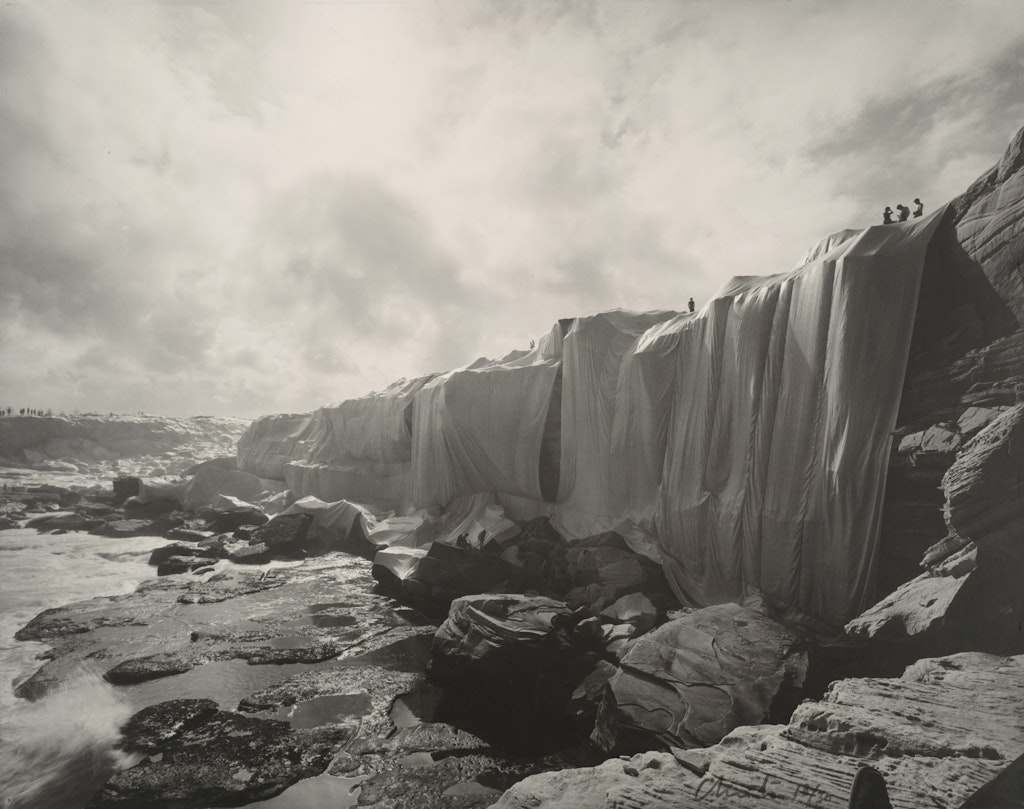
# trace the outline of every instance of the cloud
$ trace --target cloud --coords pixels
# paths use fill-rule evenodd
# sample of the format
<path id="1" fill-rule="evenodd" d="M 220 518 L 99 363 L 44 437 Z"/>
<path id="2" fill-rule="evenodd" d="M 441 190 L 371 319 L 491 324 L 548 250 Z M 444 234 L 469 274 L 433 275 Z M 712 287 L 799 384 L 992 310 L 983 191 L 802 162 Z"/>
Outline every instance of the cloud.
<path id="1" fill-rule="evenodd" d="M 922 0 L 845 3 L 581 3 L 293 4 L 256 0 L 248 3 L 12 4 L 0 12 L 0 338 L 15 349 L 0 376 L 0 396 L 15 406 L 245 415 L 302 410 L 526 345 L 562 317 L 610 308 L 683 308 L 690 294 L 703 302 L 730 276 L 788 270 L 809 245 L 831 230 L 872 223 L 886 203 L 920 194 L 930 206 L 952 197 L 996 160 L 1023 114 L 1024 26 L 1013 3 L 936 4 Z"/>

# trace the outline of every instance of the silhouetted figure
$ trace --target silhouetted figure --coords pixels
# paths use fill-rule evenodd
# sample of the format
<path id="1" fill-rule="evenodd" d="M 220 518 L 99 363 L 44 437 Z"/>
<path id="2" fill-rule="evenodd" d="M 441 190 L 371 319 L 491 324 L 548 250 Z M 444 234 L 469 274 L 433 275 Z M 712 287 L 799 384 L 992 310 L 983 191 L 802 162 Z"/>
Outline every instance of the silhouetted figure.
<path id="1" fill-rule="evenodd" d="M 535 348 L 535 340 L 531 339 L 530 342 L 529 346 L 531 350 Z"/>
<path id="2" fill-rule="evenodd" d="M 852 786 L 848 805 L 849 809 L 892 809 L 885 781 L 881 773 L 869 766 L 862 766 L 857 772 Z"/>
<path id="3" fill-rule="evenodd" d="M 899 212 L 898 222 L 904 222 L 908 220 L 910 215 L 910 208 L 902 204 L 897 205 L 897 209 Z"/>
<path id="4" fill-rule="evenodd" d="M 468 533 L 463 533 L 458 535 L 456 539 L 456 546 L 461 548 L 465 548 L 469 547 Z"/>
<path id="5" fill-rule="evenodd" d="M 913 213 L 913 217 L 917 218 L 923 216 L 923 204 L 919 198 L 914 198 L 915 207 Z"/>
<path id="6" fill-rule="evenodd" d="M 688 309 L 691 314 L 695 311 L 695 303 L 693 298 L 691 297 L 688 302 Z"/>
<path id="7" fill-rule="evenodd" d="M 894 220 L 892 218 L 893 211 L 888 205 L 883 212 L 883 224 L 892 224 Z"/>

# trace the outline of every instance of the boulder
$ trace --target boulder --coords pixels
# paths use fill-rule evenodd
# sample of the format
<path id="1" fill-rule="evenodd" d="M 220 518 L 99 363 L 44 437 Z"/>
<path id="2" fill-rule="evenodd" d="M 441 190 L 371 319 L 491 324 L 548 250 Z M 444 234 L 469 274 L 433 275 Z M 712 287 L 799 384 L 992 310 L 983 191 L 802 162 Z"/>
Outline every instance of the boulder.
<path id="1" fill-rule="evenodd" d="M 565 603 L 544 597 L 509 594 L 496 595 L 486 594 L 457 598 L 451 604 L 448 616 L 435 633 L 430 667 L 433 675 L 446 680 L 460 680 L 484 677 L 513 678 L 525 672 L 536 673 L 547 658 L 557 630 L 557 616 L 568 618 L 571 612 Z"/>
<path id="2" fill-rule="evenodd" d="M 236 530 L 242 526 L 259 526 L 267 523 L 269 519 L 265 513 L 256 506 L 238 501 L 237 505 L 226 506 L 216 511 L 207 510 L 204 514 L 206 520 L 204 530 L 216 533 L 228 533 Z"/>
<path id="3" fill-rule="evenodd" d="M 270 560 L 271 556 L 270 550 L 264 543 L 257 543 L 252 545 L 244 544 L 229 549 L 227 557 L 230 561 L 245 564 L 262 564 Z"/>
<path id="4" fill-rule="evenodd" d="M 91 531 L 105 525 L 106 521 L 96 517 L 92 517 L 75 513 L 75 514 L 44 515 L 30 520 L 25 524 L 25 528 L 33 528 L 39 531 Z"/>
<path id="5" fill-rule="evenodd" d="M 286 552 L 295 549 L 303 544 L 314 518 L 308 514 L 275 515 L 269 522 L 250 532 L 250 540 L 253 544 L 262 543 L 275 553 Z"/>
<path id="6" fill-rule="evenodd" d="M 140 492 L 142 482 L 140 478 L 136 477 L 119 477 L 113 481 L 113 490 L 115 498 L 118 502 L 123 502 L 131 497 L 137 496 Z"/>
<path id="7" fill-rule="evenodd" d="M 157 576 L 174 575 L 184 573 L 197 571 L 210 566 L 212 561 L 210 558 L 206 558 L 191 556 L 179 556 L 175 555 L 165 559 L 157 565 Z"/>
<path id="8" fill-rule="evenodd" d="M 762 723 L 770 717 L 773 701 L 803 685 L 809 660 L 798 635 L 762 613 L 734 604 L 723 604 L 698 610 L 665 624 L 633 642 L 622 659 L 619 672 L 611 679 L 592 739 L 606 750 L 632 747 L 635 742 L 697 747 L 716 743 L 737 726 Z"/>
<path id="9" fill-rule="evenodd" d="M 210 700 L 175 700 L 145 708 L 130 719 L 124 729 L 124 748 L 147 756 L 135 767 L 115 773 L 88 805 L 94 809 L 128 807 L 237 806 L 274 797 L 299 780 L 322 773 L 350 731 L 333 728 L 293 731 L 286 722 L 260 719 L 218 710 Z"/>
<path id="10" fill-rule="evenodd" d="M 963 438 L 970 438 L 990 423 L 1000 415 L 1001 409 L 971 406 L 967 408 L 960 416 L 957 421 L 957 428 Z"/>
<path id="11" fill-rule="evenodd" d="M 377 552 L 380 562 L 375 557 L 373 574 L 378 580 L 396 587 L 401 595 L 429 614 L 440 615 L 445 614 L 454 598 L 484 592 L 508 581 L 512 574 L 509 565 L 494 555 L 469 547 L 464 548 L 433 541 L 424 554 L 418 549 L 391 548 Z"/>
<path id="12" fill-rule="evenodd" d="M 213 551 L 207 551 L 195 545 L 186 545 L 178 543 L 173 543 L 156 548 L 151 553 L 148 562 L 151 565 L 158 565 L 170 558 L 176 556 L 188 558 L 191 557 L 201 557 L 207 560 L 217 557 Z"/>
<path id="13" fill-rule="evenodd" d="M 152 521 L 147 519 L 122 519 L 109 521 L 89 532 L 101 536 L 114 537 L 132 537 L 159 534 L 151 529 Z"/>
<path id="14" fill-rule="evenodd" d="M 116 665 L 104 674 L 104 679 L 113 684 L 120 685 L 137 683 L 181 673 L 191 670 L 196 665 L 195 661 L 176 653 L 162 653 L 126 660 Z"/>

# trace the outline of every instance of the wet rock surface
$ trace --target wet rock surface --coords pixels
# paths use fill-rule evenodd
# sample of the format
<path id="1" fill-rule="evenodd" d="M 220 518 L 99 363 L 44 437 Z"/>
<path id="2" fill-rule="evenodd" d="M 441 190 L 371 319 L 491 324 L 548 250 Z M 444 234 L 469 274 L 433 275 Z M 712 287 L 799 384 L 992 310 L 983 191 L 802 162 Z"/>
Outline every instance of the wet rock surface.
<path id="1" fill-rule="evenodd" d="M 215 805 L 236 805 L 273 797 L 300 779 L 322 773 L 349 732 L 341 727 L 293 731 L 286 722 L 258 719 L 220 710 L 210 700 L 174 700 L 146 708 L 134 716 L 124 728 L 124 748 L 145 756 L 133 767 L 115 774 L 92 800 L 89 807 L 169 807 Z"/>

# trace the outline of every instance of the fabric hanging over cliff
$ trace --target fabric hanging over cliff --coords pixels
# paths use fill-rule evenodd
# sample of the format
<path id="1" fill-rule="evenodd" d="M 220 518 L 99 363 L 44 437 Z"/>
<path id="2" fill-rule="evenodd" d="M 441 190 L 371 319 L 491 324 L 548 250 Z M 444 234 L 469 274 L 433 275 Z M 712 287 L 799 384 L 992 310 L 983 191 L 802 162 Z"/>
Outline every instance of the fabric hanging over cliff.
<path id="1" fill-rule="evenodd" d="M 557 339 L 550 335 L 531 353 L 516 352 L 497 361 L 483 361 L 438 377 L 417 393 L 414 409 L 412 457 L 412 501 L 418 507 L 447 504 L 456 497 L 484 492 L 502 492 L 538 500 L 542 499 L 539 474 L 540 455 L 548 409 L 560 364 L 561 336 Z"/>
<path id="2" fill-rule="evenodd" d="M 302 436 L 302 452 L 283 466 L 284 477 L 290 490 L 300 496 L 314 496 L 327 502 L 345 499 L 387 508 L 403 508 L 409 505 L 409 475 L 411 464 L 411 410 L 415 394 L 436 375 L 432 374 L 410 380 L 399 380 L 380 392 L 322 407 L 311 416 Z"/>
<path id="3" fill-rule="evenodd" d="M 613 515 L 615 499 L 613 493 L 611 447 L 617 406 L 623 401 L 620 372 L 624 356 L 631 353 L 638 339 L 651 327 L 675 317 L 677 313 L 666 311 L 639 313 L 616 310 L 574 320 L 563 344 L 562 426 L 560 481 L 557 501 L 573 509 L 598 515 Z M 645 461 L 637 459 L 639 466 Z M 621 470 L 630 475 L 631 470 Z"/>
<path id="4" fill-rule="evenodd" d="M 673 379 L 672 409 L 656 525 L 668 577 L 678 595 L 690 603 L 705 604 L 734 600 L 757 588 L 777 604 L 796 609 L 837 626 L 867 606 L 874 568 L 888 457 L 905 372 L 925 251 L 944 210 L 912 223 L 869 228 L 796 271 L 781 276 L 734 279 L 697 317 L 674 321 L 669 330 L 676 332 L 675 363 L 660 362 Z M 626 502 L 638 503 L 638 493 L 627 491 Z M 664 333 L 660 344 L 672 345 Z M 657 411 L 660 394 L 651 401 Z"/>

